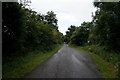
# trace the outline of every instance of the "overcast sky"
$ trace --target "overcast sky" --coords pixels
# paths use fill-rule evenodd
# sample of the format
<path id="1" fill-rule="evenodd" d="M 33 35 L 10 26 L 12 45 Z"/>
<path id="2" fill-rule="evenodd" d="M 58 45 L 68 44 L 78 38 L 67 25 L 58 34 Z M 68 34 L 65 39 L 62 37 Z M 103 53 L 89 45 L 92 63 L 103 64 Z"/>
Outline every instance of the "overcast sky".
<path id="1" fill-rule="evenodd" d="M 87 21 L 91 21 L 92 19 L 91 14 L 92 16 L 92 12 L 95 12 L 96 8 L 94 8 L 93 4 L 93 0 L 31 0 L 32 4 L 31 2 L 31 7 L 34 11 L 38 11 L 37 12 L 42 14 L 46 14 L 46 12 L 50 11 L 54 11 L 54 13 L 58 15 L 56 15 L 58 20 L 59 31 L 63 33 L 64 35 L 70 25 L 80 26 L 82 22 Z"/>

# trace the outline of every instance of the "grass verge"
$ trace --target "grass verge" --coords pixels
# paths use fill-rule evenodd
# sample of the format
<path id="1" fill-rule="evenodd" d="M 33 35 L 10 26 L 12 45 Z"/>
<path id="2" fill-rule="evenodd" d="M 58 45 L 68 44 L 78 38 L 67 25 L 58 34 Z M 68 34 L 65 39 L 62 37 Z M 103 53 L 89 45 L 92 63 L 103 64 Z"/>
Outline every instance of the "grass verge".
<path id="1" fill-rule="evenodd" d="M 84 52 L 91 54 L 92 56 L 93 61 L 96 63 L 96 67 L 97 66 L 99 71 L 101 72 L 105 79 L 106 78 L 118 78 L 118 76 L 116 75 L 118 75 L 115 70 L 114 66 L 110 63 L 106 61 L 101 57 L 96 54 L 89 51 L 85 50 L 85 47 L 81 47 L 73 45 L 70 45 L 70 47 L 75 48 Z"/>
<path id="2" fill-rule="evenodd" d="M 60 45 L 53 50 L 49 52 L 43 53 L 39 51 L 35 51 L 30 53 L 26 56 L 22 57 L 22 56 L 15 59 L 11 62 L 7 63 L 8 64 L 3 65 L 3 71 L 4 69 L 3 73 L 3 77 L 2 75 L 3 79 L 10 78 L 23 78 L 25 74 L 29 73 L 30 72 L 35 68 L 46 60 L 60 49 L 63 45 L 64 44 Z"/>

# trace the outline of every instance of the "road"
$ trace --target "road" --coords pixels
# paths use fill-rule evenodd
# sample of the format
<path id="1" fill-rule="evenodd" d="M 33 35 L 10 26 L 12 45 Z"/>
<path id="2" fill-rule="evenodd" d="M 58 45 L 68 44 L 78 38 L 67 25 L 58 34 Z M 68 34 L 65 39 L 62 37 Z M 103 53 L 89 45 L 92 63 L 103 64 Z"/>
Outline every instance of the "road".
<path id="1" fill-rule="evenodd" d="M 40 65 L 35 69 L 24 77 L 27 78 L 102 78 L 102 76 L 96 67 L 96 66 L 92 60 L 91 57 L 91 55 L 87 53 L 85 53 L 81 51 L 77 50 L 73 48 L 68 47 L 68 45 L 64 44 L 64 45 L 60 50 L 47 60 L 41 65 Z"/>

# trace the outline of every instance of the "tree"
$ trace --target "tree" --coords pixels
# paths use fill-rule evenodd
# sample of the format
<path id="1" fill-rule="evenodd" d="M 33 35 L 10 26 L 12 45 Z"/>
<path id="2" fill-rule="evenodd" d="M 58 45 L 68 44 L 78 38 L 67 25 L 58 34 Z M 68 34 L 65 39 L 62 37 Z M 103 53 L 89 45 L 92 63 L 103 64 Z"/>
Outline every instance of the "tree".
<path id="1" fill-rule="evenodd" d="M 94 23 L 96 27 L 95 27 L 94 31 L 97 36 L 96 40 L 99 45 L 106 46 L 107 49 L 111 50 L 120 51 L 119 46 L 120 48 L 120 41 L 119 43 L 120 37 L 120 26 L 119 28 L 120 22 L 119 24 L 120 20 L 120 8 L 119 10 L 120 6 L 120 2 L 116 3 L 110 3 L 98 2 L 100 3 L 95 2 L 94 4 L 97 9 L 96 14 L 93 19 L 94 19 L 93 22 Z"/>
<path id="2" fill-rule="evenodd" d="M 53 11 L 49 12 L 48 11 L 46 16 L 45 14 L 45 21 L 49 24 L 55 25 L 56 26 L 57 25 L 57 21 L 58 21 L 56 18 L 56 13 L 55 15 Z"/>
<path id="3" fill-rule="evenodd" d="M 90 28 L 90 23 L 88 22 L 83 22 L 80 27 L 76 28 L 76 29 L 72 35 L 70 41 L 71 44 L 76 44 L 74 45 L 82 46 L 86 44 L 88 39 L 89 33 L 89 29 L 90 31 L 89 26 Z"/>
<path id="4" fill-rule="evenodd" d="M 24 16 L 25 13 L 22 7 L 23 6 L 17 3 L 9 3 L 5 2 L 7 3 L 3 3 L 2 8 L 3 12 L 2 10 L 3 17 L 2 15 L 2 27 L 3 43 L 3 53 L 7 53 L 8 54 L 3 54 L 3 56 L 6 55 L 12 55 L 12 53 L 13 53 L 19 49 L 21 49 L 19 44 L 23 44 L 19 41 L 19 37 L 20 38 L 22 33 L 24 33 L 24 28 L 23 26 L 24 22 L 23 24 Z M 15 44 L 18 43 L 18 45 Z"/>
<path id="5" fill-rule="evenodd" d="M 66 35 L 64 40 L 67 44 L 68 43 L 70 42 L 70 38 L 75 30 L 76 27 L 72 25 L 68 28 L 68 31 L 66 31 Z"/>
<path id="6" fill-rule="evenodd" d="M 56 13 L 55 15 L 53 11 L 47 13 L 47 15 L 42 14 L 44 15 L 39 14 L 31 9 L 25 8 L 22 4 L 16 3 L 3 3 L 3 8 L 2 6 L 3 12 L 2 11 L 3 15 L 2 19 L 3 23 L 2 27 L 3 39 L 3 56 L 12 56 L 26 55 L 27 52 L 37 50 L 45 51 L 50 50 L 56 45 L 62 43 L 62 37 L 63 35 L 59 32 L 57 24 Z"/>

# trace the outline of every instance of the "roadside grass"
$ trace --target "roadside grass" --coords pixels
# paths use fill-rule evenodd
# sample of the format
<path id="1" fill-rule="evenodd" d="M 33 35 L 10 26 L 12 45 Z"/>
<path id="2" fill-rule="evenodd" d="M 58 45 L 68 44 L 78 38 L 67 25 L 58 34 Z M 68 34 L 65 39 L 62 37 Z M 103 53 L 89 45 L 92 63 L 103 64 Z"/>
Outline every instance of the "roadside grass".
<path id="1" fill-rule="evenodd" d="M 88 49 L 87 51 L 88 47 L 83 47 L 72 45 L 70 45 L 70 47 L 75 48 L 84 52 L 91 54 L 92 56 L 93 61 L 95 62 L 98 69 L 102 74 L 104 78 L 109 78 L 107 79 L 112 78 L 119 78 L 118 75 L 118 73 L 117 73 L 115 68 L 114 65 L 109 62 L 108 62 L 105 60 L 100 56 L 96 53 L 92 52 L 91 53 Z M 94 47 L 94 49 L 95 49 L 95 48 Z"/>
<path id="2" fill-rule="evenodd" d="M 30 53 L 28 53 L 28 55 L 23 57 L 21 56 L 15 59 L 11 62 L 7 63 L 8 64 L 3 65 L 3 77 L 2 75 L 3 79 L 12 78 L 23 78 L 25 75 L 26 74 L 30 72 L 35 68 L 46 60 L 60 49 L 63 45 L 64 44 L 60 45 L 53 50 L 52 51 L 41 53 L 43 52 L 38 51 L 34 51 Z"/>

